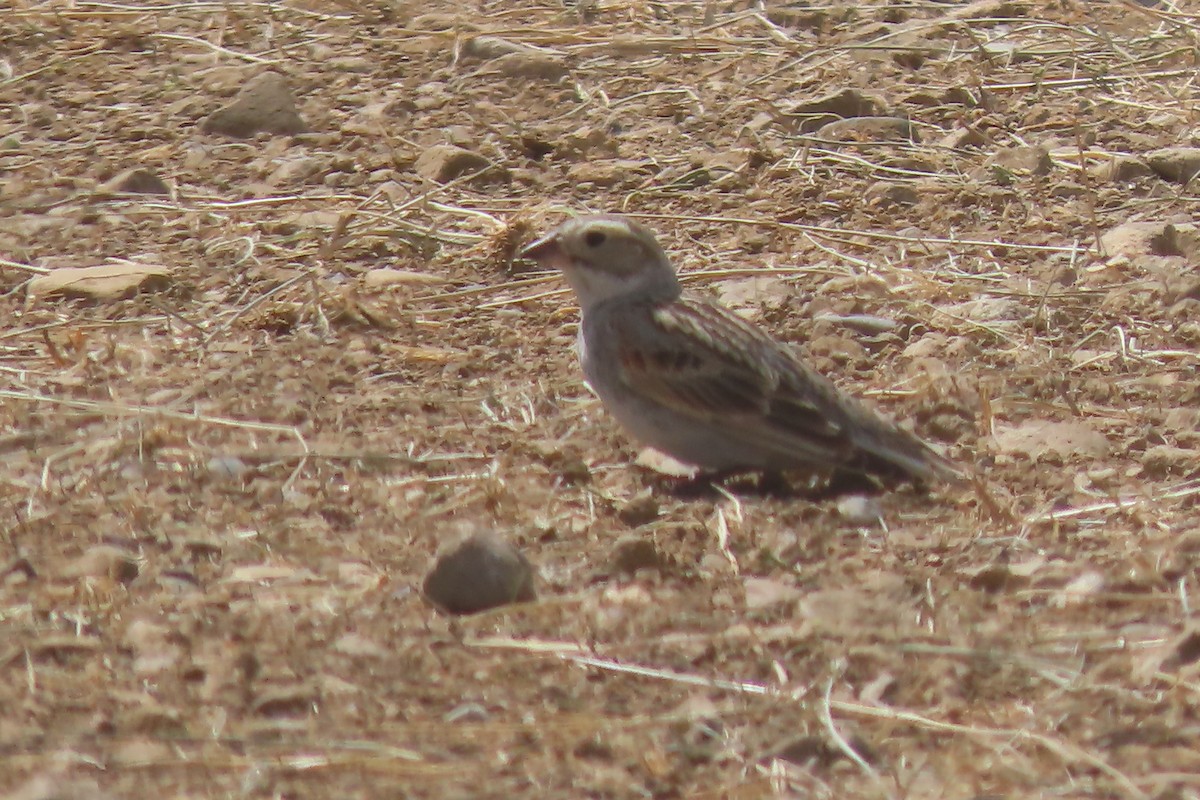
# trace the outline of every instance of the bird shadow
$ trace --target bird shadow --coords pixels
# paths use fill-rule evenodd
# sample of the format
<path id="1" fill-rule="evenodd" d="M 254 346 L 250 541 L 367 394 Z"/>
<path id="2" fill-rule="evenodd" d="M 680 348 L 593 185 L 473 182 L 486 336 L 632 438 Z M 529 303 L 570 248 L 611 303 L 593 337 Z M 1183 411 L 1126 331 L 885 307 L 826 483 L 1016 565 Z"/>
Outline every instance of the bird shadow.
<path id="1" fill-rule="evenodd" d="M 730 494 L 739 497 L 820 502 L 836 500 L 849 495 L 878 495 L 897 487 L 898 482 L 857 472 L 840 470 L 830 473 L 799 476 L 775 472 L 751 472 L 705 473 L 691 478 L 677 479 L 662 478 L 658 487 L 667 494 L 681 500 L 713 500 Z M 914 487 L 919 491 L 925 491 L 922 484 L 915 482 Z"/>

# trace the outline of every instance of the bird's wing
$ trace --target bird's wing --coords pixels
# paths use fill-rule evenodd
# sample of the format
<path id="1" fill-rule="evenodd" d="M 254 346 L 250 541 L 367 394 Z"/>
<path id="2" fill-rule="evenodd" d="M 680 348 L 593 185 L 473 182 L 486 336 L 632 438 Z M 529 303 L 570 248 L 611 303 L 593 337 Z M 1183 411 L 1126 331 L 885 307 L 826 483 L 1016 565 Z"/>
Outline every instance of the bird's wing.
<path id="1" fill-rule="evenodd" d="M 840 414 L 830 404 L 837 392 L 810 373 L 781 345 L 730 311 L 698 300 L 683 298 L 649 309 L 649 326 L 625 326 L 617 345 L 622 379 L 627 389 L 684 415 L 715 425 L 727 424 L 768 449 L 809 454 L 815 460 L 839 460 L 852 446 Z M 805 385 L 810 378 L 816 381 L 809 390 Z"/>

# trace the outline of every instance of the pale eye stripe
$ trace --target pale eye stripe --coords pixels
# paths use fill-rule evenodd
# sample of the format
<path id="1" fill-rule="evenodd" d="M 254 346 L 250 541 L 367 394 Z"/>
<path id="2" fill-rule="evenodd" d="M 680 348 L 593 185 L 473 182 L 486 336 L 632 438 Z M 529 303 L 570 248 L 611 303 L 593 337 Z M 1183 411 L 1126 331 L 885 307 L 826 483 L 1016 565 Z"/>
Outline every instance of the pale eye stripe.
<path id="1" fill-rule="evenodd" d="M 634 235 L 629 227 L 625 222 L 618 220 L 594 220 L 589 222 L 583 227 L 579 235 L 585 238 L 588 234 L 596 233 L 615 238 L 628 238 Z"/>

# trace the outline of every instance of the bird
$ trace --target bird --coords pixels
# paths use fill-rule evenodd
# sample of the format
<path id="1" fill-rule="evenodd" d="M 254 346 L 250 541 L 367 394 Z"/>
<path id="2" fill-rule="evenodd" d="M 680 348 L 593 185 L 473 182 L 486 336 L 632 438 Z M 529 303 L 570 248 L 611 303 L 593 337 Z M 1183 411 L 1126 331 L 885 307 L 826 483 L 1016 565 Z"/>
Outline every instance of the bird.
<path id="1" fill-rule="evenodd" d="M 576 345 L 586 381 L 608 411 L 634 440 L 707 473 L 724 475 L 756 472 L 775 475 L 794 470 L 856 475 L 891 482 L 936 483 L 962 480 L 962 470 L 921 440 L 842 391 L 803 362 L 791 347 L 715 301 L 684 292 L 668 255 L 648 227 L 621 215 L 589 215 L 572 218 L 522 249 L 521 255 L 547 269 L 558 269 L 575 293 L 582 312 Z"/>

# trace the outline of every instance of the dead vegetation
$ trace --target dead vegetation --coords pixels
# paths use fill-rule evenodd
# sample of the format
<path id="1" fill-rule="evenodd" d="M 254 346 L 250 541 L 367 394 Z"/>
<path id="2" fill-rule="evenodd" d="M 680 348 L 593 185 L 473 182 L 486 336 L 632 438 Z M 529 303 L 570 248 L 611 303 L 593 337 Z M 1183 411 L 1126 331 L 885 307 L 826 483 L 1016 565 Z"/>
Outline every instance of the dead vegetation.
<path id="1" fill-rule="evenodd" d="M 583 0 L 575 4 L 38 2 L 18 0 L 0 15 L 0 793 L 16 798 L 181 796 L 316 797 L 1197 797 L 1197 619 L 1190 607 L 1200 543 L 1200 297 L 1195 84 L 1198 20 L 1179 3 L 998 1 L 767 5 Z M 571 348 L 575 316 L 561 284 L 513 262 L 518 245 L 574 209 L 632 213 L 656 229 L 692 281 L 804 348 L 826 374 L 917 428 L 979 474 L 976 489 L 895 492 L 854 510 L 834 499 L 738 494 L 680 497 L 649 471 L 581 384 Z M 510 539 L 540 570 L 536 601 L 449 622 L 419 597 L 433 555 L 450 539 L 490 531 Z M 232 108 L 238 129 L 222 131 L 220 110 Z"/>

